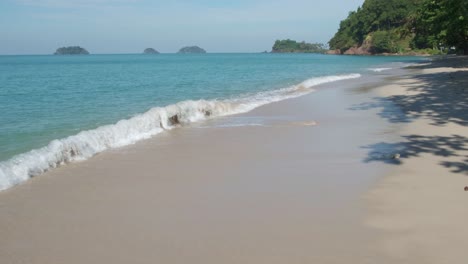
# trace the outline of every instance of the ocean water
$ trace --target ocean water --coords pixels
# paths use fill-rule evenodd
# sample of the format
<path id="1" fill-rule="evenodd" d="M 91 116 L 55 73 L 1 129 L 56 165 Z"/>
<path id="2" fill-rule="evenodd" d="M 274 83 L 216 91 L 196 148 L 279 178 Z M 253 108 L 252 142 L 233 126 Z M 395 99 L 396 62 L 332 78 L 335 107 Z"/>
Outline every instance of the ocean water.
<path id="1" fill-rule="evenodd" d="M 367 74 L 375 74 L 414 61 L 415 57 L 378 57 L 332 56 L 312 54 L 161 54 L 157 55 L 100 55 L 78 56 L 0 56 L 0 190 L 6 189 L 55 167 L 70 162 L 86 159 L 107 149 L 124 146 L 156 135 L 162 131 L 177 126 L 219 116 L 246 112 L 264 104 L 299 96 L 313 91 L 313 87 L 319 84 L 360 77 Z"/>

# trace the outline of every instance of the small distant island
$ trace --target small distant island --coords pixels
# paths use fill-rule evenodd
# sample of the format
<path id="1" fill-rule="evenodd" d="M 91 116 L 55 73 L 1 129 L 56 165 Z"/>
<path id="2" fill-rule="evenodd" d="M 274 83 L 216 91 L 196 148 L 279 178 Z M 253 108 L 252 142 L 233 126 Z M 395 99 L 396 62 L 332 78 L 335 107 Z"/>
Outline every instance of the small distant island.
<path id="1" fill-rule="evenodd" d="M 160 53 L 156 50 L 152 48 L 146 48 L 143 52 L 143 54 L 158 54 Z"/>
<path id="2" fill-rule="evenodd" d="M 189 47 L 184 47 L 180 49 L 177 53 L 183 54 L 194 53 L 202 54 L 207 52 L 203 49 L 197 46 L 187 46 Z"/>
<path id="3" fill-rule="evenodd" d="M 302 42 L 298 42 L 290 39 L 285 39 L 287 40 L 276 40 L 272 48 L 272 53 L 323 53 L 326 51 L 325 46 L 324 44 L 318 43 L 307 43 L 303 41 Z"/>
<path id="4" fill-rule="evenodd" d="M 58 48 L 54 54 L 55 55 L 88 55 L 89 53 L 87 50 L 81 47 L 77 46 L 71 46 L 67 47 L 64 47 Z"/>

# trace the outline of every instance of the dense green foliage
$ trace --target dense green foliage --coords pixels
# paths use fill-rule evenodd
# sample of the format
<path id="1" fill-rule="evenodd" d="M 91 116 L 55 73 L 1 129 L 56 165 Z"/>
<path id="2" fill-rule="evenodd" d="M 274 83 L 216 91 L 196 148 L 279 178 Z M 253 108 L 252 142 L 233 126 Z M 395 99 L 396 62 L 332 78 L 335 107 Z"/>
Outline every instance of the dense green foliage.
<path id="1" fill-rule="evenodd" d="M 414 30 L 415 28 L 415 37 L 412 44 L 416 48 L 433 48 L 454 47 L 465 54 L 468 54 L 468 0 L 441 0 L 437 1 L 433 0 L 426 0 L 421 5 L 415 17 Z"/>
<path id="2" fill-rule="evenodd" d="M 330 49 L 340 49 L 342 52 L 352 47 L 367 45 L 370 51 L 376 53 L 388 52 L 399 53 L 414 49 L 424 49 L 429 48 L 438 50 L 453 47 L 467 54 L 468 50 L 468 0 L 365 0 L 362 6 L 355 11 L 349 13 L 348 17 L 340 23 L 339 30 L 329 42 Z"/>
<path id="3" fill-rule="evenodd" d="M 276 40 L 272 48 L 272 52 L 277 53 L 322 53 L 326 50 L 325 49 L 324 45 L 320 43 L 313 43 L 297 42 L 293 40 L 288 39 L 286 40 Z"/>
<path id="4" fill-rule="evenodd" d="M 58 48 L 54 54 L 55 55 L 86 55 L 90 53 L 85 49 L 78 46 L 71 46 L 69 47 L 64 47 Z"/>
<path id="5" fill-rule="evenodd" d="M 395 40 L 395 36 L 388 31 L 377 31 L 373 33 L 372 39 L 373 47 L 374 51 L 378 53 L 387 52 L 396 52 L 394 44 Z"/>

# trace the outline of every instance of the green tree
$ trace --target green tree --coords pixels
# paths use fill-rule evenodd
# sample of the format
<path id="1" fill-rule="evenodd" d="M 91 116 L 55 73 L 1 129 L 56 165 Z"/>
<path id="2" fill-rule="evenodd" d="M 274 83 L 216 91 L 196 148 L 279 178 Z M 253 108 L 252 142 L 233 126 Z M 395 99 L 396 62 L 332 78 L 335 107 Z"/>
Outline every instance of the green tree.
<path id="1" fill-rule="evenodd" d="M 355 31 L 358 13 L 354 11 L 349 13 L 348 17 L 344 20 L 340 22 L 340 26 L 338 32 L 334 36 L 329 42 L 330 49 L 339 49 L 343 52 L 351 47 L 358 45 L 362 36 Z"/>
<path id="2" fill-rule="evenodd" d="M 436 28 L 437 37 L 440 43 L 457 48 L 461 52 L 468 55 L 468 1 L 464 0 L 441 0 L 439 7 L 440 9 L 434 12 L 440 23 Z"/>
<path id="3" fill-rule="evenodd" d="M 345 20 L 341 21 L 339 29 L 335 35 L 329 42 L 331 49 L 339 49 L 343 51 L 353 46 L 357 46 L 362 45 L 365 40 L 374 32 L 381 31 L 388 31 L 393 41 L 387 42 L 396 45 L 399 39 L 404 39 L 413 33 L 405 26 L 415 19 L 413 14 L 422 0 L 366 0 L 361 7 L 358 8 L 357 11 L 351 12 Z M 386 40 L 380 32 L 377 36 L 378 40 Z M 386 47 L 385 50 L 396 50 L 396 47 Z M 384 42 L 380 42 L 378 47 L 374 50 L 380 50 L 380 46 Z M 395 33 L 397 35 L 395 40 L 394 38 Z"/>
<path id="4" fill-rule="evenodd" d="M 390 38 L 388 32 L 384 31 L 375 31 L 373 35 L 373 44 L 375 51 L 380 53 L 383 52 L 389 52 L 391 48 L 392 43 Z"/>
<path id="5" fill-rule="evenodd" d="M 418 48 L 429 48 L 454 47 L 462 53 L 468 54 L 468 1 L 464 0 L 425 0 L 421 5 L 418 11 L 414 25 L 416 35 L 413 41 L 413 45 Z"/>

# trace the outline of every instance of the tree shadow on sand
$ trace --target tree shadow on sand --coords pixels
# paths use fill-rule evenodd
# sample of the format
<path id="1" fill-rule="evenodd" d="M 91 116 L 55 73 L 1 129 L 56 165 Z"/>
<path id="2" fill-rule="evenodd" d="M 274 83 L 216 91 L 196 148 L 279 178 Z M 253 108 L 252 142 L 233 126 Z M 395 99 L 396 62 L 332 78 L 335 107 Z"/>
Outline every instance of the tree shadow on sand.
<path id="1" fill-rule="evenodd" d="M 354 106 L 352 110 L 365 110 L 375 108 L 381 108 L 379 116 L 393 123 L 407 123 L 417 118 L 425 117 L 431 120 L 431 124 L 440 126 L 449 123 L 454 123 L 465 126 L 468 126 L 468 71 L 459 71 L 457 72 L 414 75 L 413 79 L 417 80 L 424 83 L 424 85 L 414 85 L 414 83 L 407 83 L 402 85 L 407 87 L 409 92 L 416 92 L 415 94 L 401 95 L 396 95 L 380 98 L 374 98 L 374 101 Z M 396 106 L 399 110 L 395 111 Z"/>
<path id="2" fill-rule="evenodd" d="M 451 157 L 461 157 L 456 151 L 468 151 L 468 138 L 459 135 L 443 136 L 432 136 L 410 135 L 406 135 L 401 142 L 392 143 L 382 142 L 366 146 L 364 148 L 369 150 L 367 157 L 364 160 L 364 162 L 370 162 L 377 161 L 387 163 L 387 164 L 398 165 L 402 164 L 404 160 L 413 157 L 417 157 L 423 154 L 429 153 L 436 156 L 448 158 Z M 444 161 L 439 164 L 448 168 L 453 172 L 467 174 L 468 176 L 468 155 L 461 158 L 465 158 L 463 162 L 458 162 Z"/>
<path id="3" fill-rule="evenodd" d="M 449 55 L 445 56 L 441 56 L 437 58 L 432 59 L 429 64 L 426 62 L 417 61 L 414 65 L 407 67 L 410 69 L 417 69 L 438 68 L 442 67 L 459 68 L 464 68 L 468 67 L 468 56 L 462 56 Z"/>
<path id="4" fill-rule="evenodd" d="M 426 74 L 419 74 L 411 77 L 416 82 L 400 84 L 410 92 L 405 95 L 395 95 L 384 97 L 374 98 L 372 102 L 356 105 L 351 109 L 355 110 L 379 109 L 378 115 L 392 123 L 409 123 L 415 119 L 422 118 L 429 120 L 432 126 L 443 126 L 452 123 L 468 127 L 468 71 L 460 70 L 461 71 Z M 404 135 L 402 141 L 394 143 L 382 142 L 363 147 L 370 150 L 364 162 L 379 161 L 396 165 L 402 164 L 406 159 L 428 153 L 442 157 L 459 157 L 463 161 L 444 161 L 439 164 L 457 173 L 468 174 L 468 155 L 460 156 L 456 151 L 468 151 L 468 138 L 460 135 L 440 136 Z M 467 67 L 468 56 L 459 61 L 460 68 Z M 441 62 L 435 62 L 431 63 L 431 67 L 443 67 Z M 400 157 L 395 157 L 397 152 Z"/>

